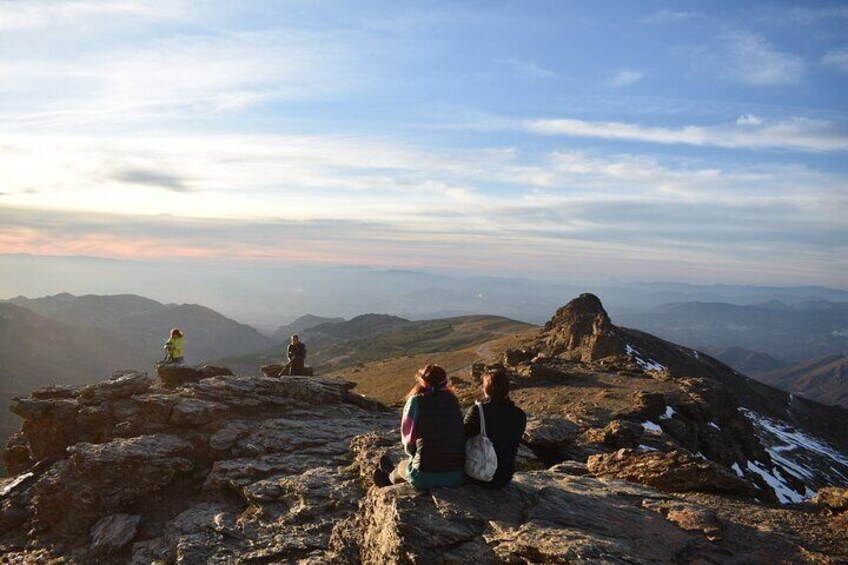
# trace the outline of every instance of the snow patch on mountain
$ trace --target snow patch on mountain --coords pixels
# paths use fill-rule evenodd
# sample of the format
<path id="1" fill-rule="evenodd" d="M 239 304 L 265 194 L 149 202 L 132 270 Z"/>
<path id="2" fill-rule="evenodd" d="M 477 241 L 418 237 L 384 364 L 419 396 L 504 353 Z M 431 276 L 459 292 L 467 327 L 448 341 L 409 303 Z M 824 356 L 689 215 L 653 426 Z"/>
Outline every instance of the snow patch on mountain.
<path id="1" fill-rule="evenodd" d="M 660 426 L 654 422 L 650 421 L 646 421 L 641 424 L 644 430 L 649 432 L 656 433 L 662 433 L 662 430 Z"/>
<path id="2" fill-rule="evenodd" d="M 773 488 L 782 503 L 797 502 L 814 495 L 817 490 L 825 486 L 844 485 L 848 480 L 848 458 L 826 442 L 785 423 L 765 417 L 752 410 L 739 408 L 754 426 L 758 439 L 768 453 L 774 464 L 770 471 L 762 462 L 749 461 L 747 466 L 749 470 L 759 475 Z M 805 487 L 803 493 L 797 491 L 799 482 Z"/>
<path id="3" fill-rule="evenodd" d="M 647 371 L 662 371 L 666 369 L 665 366 L 650 358 L 640 352 L 629 344 L 625 344 L 625 350 L 628 355 L 632 357 L 641 368 Z"/>

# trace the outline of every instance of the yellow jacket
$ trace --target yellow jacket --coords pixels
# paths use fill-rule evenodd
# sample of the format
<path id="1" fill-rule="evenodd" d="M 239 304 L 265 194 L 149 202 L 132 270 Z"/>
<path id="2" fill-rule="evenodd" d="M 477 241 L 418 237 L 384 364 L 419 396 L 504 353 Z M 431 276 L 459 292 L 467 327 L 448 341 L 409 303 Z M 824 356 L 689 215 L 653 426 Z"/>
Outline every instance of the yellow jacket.
<path id="1" fill-rule="evenodd" d="M 169 338 L 164 347 L 171 359 L 175 359 L 183 357 L 184 347 L 184 336 L 179 336 L 173 337 L 173 336 Z"/>

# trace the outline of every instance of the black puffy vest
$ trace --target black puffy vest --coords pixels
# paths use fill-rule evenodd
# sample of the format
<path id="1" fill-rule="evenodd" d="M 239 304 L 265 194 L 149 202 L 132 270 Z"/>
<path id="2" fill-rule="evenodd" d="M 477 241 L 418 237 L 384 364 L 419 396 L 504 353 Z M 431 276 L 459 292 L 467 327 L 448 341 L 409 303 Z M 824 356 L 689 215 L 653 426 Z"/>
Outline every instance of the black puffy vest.
<path id="1" fill-rule="evenodd" d="M 423 395 L 419 399 L 418 431 L 416 443 L 416 456 L 419 460 L 418 468 L 424 472 L 443 472 L 462 471 L 464 467 L 464 439 L 463 420 L 458 401 L 454 395 L 444 390 Z"/>

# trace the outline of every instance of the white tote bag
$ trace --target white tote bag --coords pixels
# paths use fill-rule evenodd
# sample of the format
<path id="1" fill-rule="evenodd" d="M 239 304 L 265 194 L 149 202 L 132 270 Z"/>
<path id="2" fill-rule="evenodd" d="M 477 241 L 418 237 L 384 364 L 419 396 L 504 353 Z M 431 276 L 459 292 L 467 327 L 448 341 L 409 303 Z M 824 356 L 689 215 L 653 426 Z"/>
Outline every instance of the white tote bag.
<path id="1" fill-rule="evenodd" d="M 465 470 L 467 475 L 475 479 L 483 481 L 491 481 L 497 469 L 497 456 L 493 445 L 486 434 L 485 421 L 483 408 L 481 404 L 477 403 L 475 405 L 478 411 L 480 427 L 480 434 L 467 440 L 465 444 Z"/>

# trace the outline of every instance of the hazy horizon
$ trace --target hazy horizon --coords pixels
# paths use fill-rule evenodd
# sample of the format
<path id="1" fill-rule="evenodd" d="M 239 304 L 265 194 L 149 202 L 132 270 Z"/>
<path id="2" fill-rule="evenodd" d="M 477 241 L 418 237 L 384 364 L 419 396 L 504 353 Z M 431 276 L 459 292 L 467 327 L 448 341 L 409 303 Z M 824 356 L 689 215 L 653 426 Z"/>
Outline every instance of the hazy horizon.
<path id="1" fill-rule="evenodd" d="M 848 124 L 845 95 L 848 78 L 848 7 L 839 2 L 629 2 L 591 3 L 507 2 L 363 3 L 285 1 L 246 3 L 139 0 L 33 1 L 0 3 L 0 253 L 170 262 L 183 267 L 210 261 L 252 269 L 350 265 L 540 280 L 668 280 L 707 284 L 848 286 Z"/>
<path id="2" fill-rule="evenodd" d="M 531 323 L 542 323 L 551 317 L 555 310 L 582 292 L 598 294 L 612 315 L 645 310 L 667 303 L 699 301 L 755 304 L 777 299 L 790 303 L 819 299 L 848 302 L 848 289 L 815 286 L 699 284 L 683 281 L 556 278 L 511 277 L 418 269 L 385 269 L 363 266 L 328 266 L 209 261 L 167 262 L 17 255 L 0 255 L 0 272 L 14 274 L 0 280 L 0 301 L 21 295 L 34 298 L 62 293 L 106 295 L 135 294 L 166 303 L 193 303 L 209 307 L 232 318 L 267 331 L 290 322 L 303 314 L 350 317 L 370 312 L 385 313 L 416 319 L 474 314 L 500 315 Z"/>

